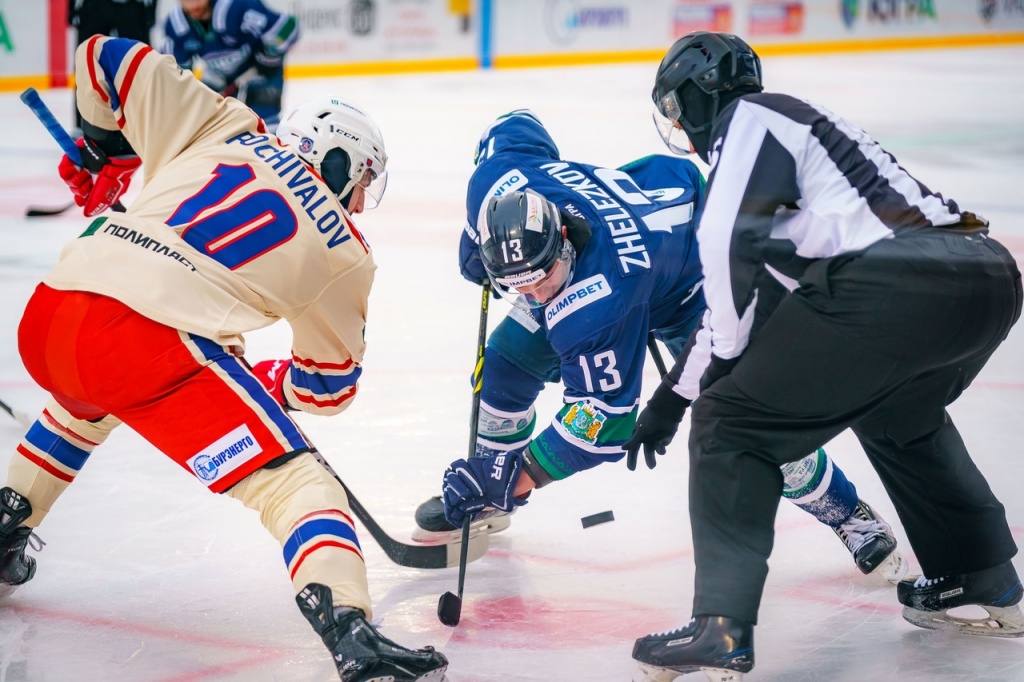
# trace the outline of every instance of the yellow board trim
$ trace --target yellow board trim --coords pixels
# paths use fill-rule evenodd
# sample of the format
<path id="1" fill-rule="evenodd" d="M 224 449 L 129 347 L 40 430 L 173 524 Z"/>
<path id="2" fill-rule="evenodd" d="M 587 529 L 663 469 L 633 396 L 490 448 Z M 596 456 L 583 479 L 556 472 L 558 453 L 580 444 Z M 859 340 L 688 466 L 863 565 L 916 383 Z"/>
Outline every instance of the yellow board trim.
<path id="1" fill-rule="evenodd" d="M 1011 46 L 1024 44 L 1024 32 L 1006 33 L 897 37 L 793 43 L 752 44 L 760 56 L 785 56 L 896 50 Z M 477 70 L 479 66 L 476 56 L 455 58 L 326 64 L 302 64 L 286 66 L 285 72 L 286 78 L 313 78 Z M 626 51 L 494 56 L 493 68 L 532 68 L 660 61 L 664 54 L 662 48 Z M 49 89 L 49 77 L 45 75 L 25 75 L 21 76 L 0 76 L 0 91 L 22 91 L 30 86 L 40 90 Z M 69 87 L 74 87 L 73 73 L 69 78 Z"/>
<path id="2" fill-rule="evenodd" d="M 292 78 L 308 78 L 365 75 L 381 75 L 403 73 L 416 73 L 445 71 L 476 70 L 479 66 L 476 57 L 414 60 L 378 62 L 365 62 L 330 64 L 304 64 L 285 66 L 285 76 Z"/>
<path id="3" fill-rule="evenodd" d="M 0 76 L 0 91 L 13 91 L 20 92 L 30 87 L 40 90 L 48 89 L 50 85 L 50 80 L 48 75 L 26 75 L 24 76 Z"/>

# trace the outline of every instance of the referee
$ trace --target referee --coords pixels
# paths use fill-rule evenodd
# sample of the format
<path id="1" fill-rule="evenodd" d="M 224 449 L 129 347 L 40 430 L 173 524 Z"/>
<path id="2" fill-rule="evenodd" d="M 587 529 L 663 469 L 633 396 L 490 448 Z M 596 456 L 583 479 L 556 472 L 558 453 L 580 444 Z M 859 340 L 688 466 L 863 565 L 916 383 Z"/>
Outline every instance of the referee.
<path id="1" fill-rule="evenodd" d="M 697 233 L 709 312 L 693 344 L 712 352 L 683 354 L 676 364 L 703 363 L 700 394 L 691 407 L 689 499 L 696 568 L 693 621 L 678 630 L 637 640 L 633 655 L 645 669 L 691 672 L 702 666 L 745 672 L 753 667 L 753 635 L 773 542 L 773 525 L 782 487 L 780 467 L 852 428 L 893 501 L 925 576 L 901 581 L 897 594 L 907 620 L 924 627 L 954 630 L 971 627 L 945 610 L 969 604 L 982 605 L 993 618 L 990 630 L 973 627 L 973 635 L 1024 636 L 1020 582 L 1010 560 L 1017 552 L 1002 507 L 971 458 L 946 409 L 975 378 L 1021 314 L 1021 276 L 1009 252 L 988 234 L 988 222 L 922 185 L 864 132 L 818 105 L 788 95 L 762 93 L 760 60 L 747 44 L 731 34 L 698 32 L 677 40 L 660 65 L 653 94 L 665 142 L 676 152 L 690 147 L 711 166 L 706 205 Z M 646 445 L 660 442 L 682 415 L 672 390 L 660 390 L 639 417 L 635 439 Z M 764 272 L 790 289 L 751 340 L 750 328 Z"/>

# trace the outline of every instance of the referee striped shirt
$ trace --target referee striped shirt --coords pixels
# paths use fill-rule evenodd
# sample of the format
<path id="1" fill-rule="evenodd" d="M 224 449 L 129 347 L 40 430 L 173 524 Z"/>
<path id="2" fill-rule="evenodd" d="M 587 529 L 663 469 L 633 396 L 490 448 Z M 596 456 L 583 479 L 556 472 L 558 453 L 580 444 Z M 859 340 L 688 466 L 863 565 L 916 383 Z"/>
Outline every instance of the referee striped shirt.
<path id="1" fill-rule="evenodd" d="M 804 270 L 814 261 L 862 250 L 904 230 L 976 222 L 977 216 L 962 213 L 956 203 L 932 192 L 897 164 L 896 160 L 864 132 L 819 105 L 782 94 L 757 93 L 744 96 L 722 111 L 713 128 L 706 206 L 696 234 L 705 277 L 704 290 L 709 309 L 689 357 L 673 372 L 676 392 L 692 400 L 698 393 L 697 384 L 712 354 L 726 361 L 740 356 L 748 342 L 758 294 L 754 277 L 764 267 L 789 290 L 795 289 Z"/>

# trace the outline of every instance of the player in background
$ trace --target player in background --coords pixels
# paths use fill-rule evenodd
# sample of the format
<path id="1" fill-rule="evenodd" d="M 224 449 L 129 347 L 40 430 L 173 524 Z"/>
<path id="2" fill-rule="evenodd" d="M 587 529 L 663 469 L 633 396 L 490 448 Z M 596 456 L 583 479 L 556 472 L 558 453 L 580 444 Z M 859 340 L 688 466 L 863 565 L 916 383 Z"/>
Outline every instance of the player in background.
<path id="1" fill-rule="evenodd" d="M 693 403 L 690 431 L 690 514 L 696 566 L 692 621 L 679 629 L 637 639 L 632 654 L 651 679 L 667 680 L 702 669 L 713 669 L 715 680 L 738 679 L 754 665 L 753 634 L 768 569 L 775 515 L 783 484 L 778 470 L 802 448 L 819 446 L 850 427 L 892 499 L 925 575 L 905 578 L 896 587 L 904 618 L 920 627 L 999 637 L 1024 637 L 1021 584 L 1011 560 L 1017 549 L 1002 506 L 971 458 L 946 409 L 975 378 L 1021 314 L 1021 277 L 1011 253 L 988 235 L 988 222 L 920 184 L 866 133 L 817 104 L 783 94 L 763 92 L 760 59 L 742 39 L 727 33 L 696 32 L 679 39 L 667 52 L 658 70 L 652 95 L 662 136 L 673 151 L 694 150 L 712 169 L 698 233 L 709 310 L 695 343 L 705 352 L 686 355 L 680 376 L 700 376 L 701 395 Z M 644 445 L 668 442 L 675 427 L 672 405 L 685 395 L 671 377 L 661 385 L 639 418 Z M 751 315 L 772 279 L 788 289 L 758 333 L 751 333 Z M 983 607 L 988 617 L 971 619 L 948 610 L 970 605 Z"/>
<path id="2" fill-rule="evenodd" d="M 179 65 L 187 69 L 199 65 L 201 80 L 217 93 L 238 98 L 263 119 L 270 132 L 274 132 L 280 119 L 285 55 L 299 37 L 299 28 L 293 16 L 271 10 L 259 0 L 180 0 L 180 5 L 172 9 L 164 24 L 165 42 L 160 51 L 173 55 Z"/>
<path id="3" fill-rule="evenodd" d="M 205 87 L 173 60 L 136 41 L 93 37 L 76 54 L 78 102 L 84 120 L 107 133 L 103 140 L 82 141 L 96 154 L 136 153 L 145 163 L 145 185 L 127 213 L 97 216 L 65 250 L 29 300 L 19 328 L 19 347 L 26 369 L 53 398 L 17 447 L 0 494 L 0 585 L 9 589 L 32 579 L 36 565 L 24 550 L 34 530 L 96 449 L 120 422 L 127 424 L 212 492 L 227 494 L 258 513 L 260 521 L 280 544 L 299 608 L 324 640 L 344 681 L 441 679 L 448 661 L 431 648 L 410 651 L 384 638 L 372 626 L 365 564 L 343 487 L 317 459 L 317 453 L 287 411 L 334 416 L 352 404 L 361 375 L 368 296 L 376 267 L 369 247 L 351 217 L 376 204 L 385 188 L 387 158 L 379 129 L 358 106 L 340 98 L 324 95 L 292 109 L 274 137 L 248 107 Z M 293 333 L 291 359 L 248 365 L 243 357 L 244 333 L 285 319 Z M 110 206 L 119 196 L 118 170 L 91 176 L 82 169 L 74 184 L 90 217 Z"/>
<path id="4" fill-rule="evenodd" d="M 418 508 L 416 538 L 422 541 L 456 541 L 463 513 L 474 513 L 474 532 L 494 532 L 508 527 L 509 514 L 530 490 L 623 456 L 623 448 L 634 429 L 648 331 L 653 331 L 675 355 L 681 352 L 705 309 L 694 228 L 703 206 L 704 179 L 692 161 L 660 155 L 646 157 L 615 170 L 562 160 L 550 133 L 529 110 L 518 110 L 497 119 L 484 131 L 477 149 L 477 166 L 467 190 L 467 225 L 460 242 L 460 264 L 464 278 L 479 283 L 491 276 L 496 289 L 509 293 L 515 287 L 523 296 L 489 337 L 485 355 L 476 459 L 456 461 L 446 477 L 444 497 L 430 499 Z M 890 528 L 873 513 L 822 448 L 783 469 L 786 496 L 837 532 L 861 571 L 899 580 L 905 565 Z M 565 406 L 536 437 L 534 403 L 545 383 L 564 383 Z M 653 453 L 647 452 L 647 465 L 654 467 Z M 627 464 L 635 467 L 636 446 Z"/>

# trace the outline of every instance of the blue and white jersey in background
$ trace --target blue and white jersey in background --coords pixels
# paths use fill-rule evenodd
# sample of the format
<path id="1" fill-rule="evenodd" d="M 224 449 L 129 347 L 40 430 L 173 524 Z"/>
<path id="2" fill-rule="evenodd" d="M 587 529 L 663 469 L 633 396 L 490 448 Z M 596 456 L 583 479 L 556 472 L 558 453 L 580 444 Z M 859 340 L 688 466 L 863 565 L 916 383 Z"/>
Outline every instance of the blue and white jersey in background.
<path id="1" fill-rule="evenodd" d="M 201 58 L 206 66 L 202 79 L 214 89 L 219 91 L 232 83 L 244 72 L 257 65 L 268 68 L 281 67 L 286 52 L 292 47 L 300 34 L 294 16 L 271 10 L 259 0 L 213 0 L 210 22 L 200 22 L 189 18 L 178 4 L 173 8 L 165 21 L 164 31 L 166 38 L 159 51 L 174 56 L 178 64 L 184 68 L 191 68 L 196 57 Z"/>
<path id="2" fill-rule="evenodd" d="M 558 298 L 532 313 L 560 358 L 565 404 L 551 424 L 530 442 L 526 456 L 556 480 L 606 461 L 615 461 L 623 456 L 622 444 L 629 438 L 635 425 L 648 332 L 655 329 L 683 333 L 694 325 L 706 307 L 700 288 L 702 276 L 694 230 L 702 207 L 703 178 L 693 162 L 677 157 L 649 156 L 619 168 L 604 168 L 561 160 L 556 146 L 547 131 L 531 112 L 521 109 L 498 119 L 483 134 L 478 148 L 477 165 L 467 192 L 467 226 L 461 246 L 463 256 L 477 247 L 477 223 L 490 197 L 530 187 L 562 209 L 572 206 L 589 221 L 593 236 L 579 253 L 572 281 Z"/>

